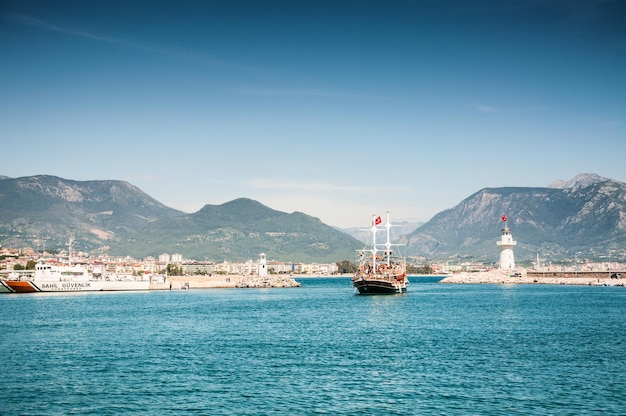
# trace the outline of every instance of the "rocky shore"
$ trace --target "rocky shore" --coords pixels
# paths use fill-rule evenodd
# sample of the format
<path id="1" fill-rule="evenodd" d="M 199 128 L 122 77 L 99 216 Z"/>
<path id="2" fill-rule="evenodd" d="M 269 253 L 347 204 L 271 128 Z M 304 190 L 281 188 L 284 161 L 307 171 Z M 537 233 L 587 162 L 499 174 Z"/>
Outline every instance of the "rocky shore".
<path id="1" fill-rule="evenodd" d="M 608 277 L 603 278 L 593 277 L 577 277 L 573 276 L 567 277 L 554 277 L 528 276 L 525 271 L 517 271 L 517 273 L 511 273 L 510 271 L 492 270 L 493 271 L 471 273 L 469 272 L 456 273 L 441 280 L 440 283 L 457 284 L 539 284 L 562 285 L 579 285 L 602 286 L 623 286 L 624 282 L 620 279 L 612 279 Z"/>
<path id="2" fill-rule="evenodd" d="M 247 278 L 241 279 L 236 282 L 236 288 L 284 288 L 299 287 L 302 285 L 294 279 L 290 277 L 281 276 L 275 277 L 271 277 L 263 277 Z"/>
<path id="3" fill-rule="evenodd" d="M 302 285 L 291 277 L 282 275 L 272 275 L 263 277 L 255 276 L 231 275 L 215 275 L 213 276 L 174 276 L 168 277 L 166 282 L 162 283 L 152 283 L 150 289 L 158 290 L 202 289 L 211 288 L 284 288 L 299 287 Z"/>

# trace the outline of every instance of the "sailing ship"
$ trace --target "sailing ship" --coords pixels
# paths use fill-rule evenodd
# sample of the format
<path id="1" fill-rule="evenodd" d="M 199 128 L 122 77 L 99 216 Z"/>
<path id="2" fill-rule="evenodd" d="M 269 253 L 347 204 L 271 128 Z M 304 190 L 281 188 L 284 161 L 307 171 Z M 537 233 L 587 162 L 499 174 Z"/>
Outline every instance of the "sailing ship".
<path id="1" fill-rule="evenodd" d="M 70 239 L 68 261 L 68 265 L 59 265 L 41 261 L 36 264 L 34 274 L 30 276 L 14 274 L 10 274 L 7 279 L 0 280 L 0 293 L 62 292 L 97 291 L 123 291 L 148 290 L 150 286 L 150 276 L 123 276 L 96 271 L 90 273 L 84 265 L 71 265 L 71 251 L 72 239 Z"/>
<path id="2" fill-rule="evenodd" d="M 399 225 L 391 224 L 389 211 L 387 214 L 386 221 L 383 225 L 381 217 L 374 215 L 371 228 L 372 238 L 371 244 L 366 248 L 357 251 L 358 257 L 358 263 L 357 270 L 352 279 L 353 286 L 360 295 L 372 294 L 390 294 L 403 293 L 407 291 L 408 281 L 406 270 L 406 260 L 391 248 L 401 246 L 401 244 L 391 244 L 391 228 Z M 377 243 L 377 234 L 382 231 L 386 231 L 386 243 Z"/>

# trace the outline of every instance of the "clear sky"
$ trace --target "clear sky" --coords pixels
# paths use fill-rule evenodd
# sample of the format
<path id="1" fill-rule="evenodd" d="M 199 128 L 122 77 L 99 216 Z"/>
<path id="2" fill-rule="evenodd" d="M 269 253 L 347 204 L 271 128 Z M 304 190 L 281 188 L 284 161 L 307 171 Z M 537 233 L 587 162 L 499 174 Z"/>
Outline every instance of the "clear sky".
<path id="1" fill-rule="evenodd" d="M 621 0 L 379 1 L 357 0 L 247 1 L 2 0 L 0 4 L 0 175 L 15 177 L 47 174 L 75 180 L 126 180 L 168 206 L 193 213 L 206 204 L 221 204 L 243 196 L 284 212 L 300 211 L 319 218 L 326 224 L 343 227 L 368 226 L 371 214 L 389 210 L 396 219 L 425 221 L 485 187 L 544 186 L 557 179 L 567 180 L 579 173 L 594 173 L 626 182 L 626 2 Z"/>

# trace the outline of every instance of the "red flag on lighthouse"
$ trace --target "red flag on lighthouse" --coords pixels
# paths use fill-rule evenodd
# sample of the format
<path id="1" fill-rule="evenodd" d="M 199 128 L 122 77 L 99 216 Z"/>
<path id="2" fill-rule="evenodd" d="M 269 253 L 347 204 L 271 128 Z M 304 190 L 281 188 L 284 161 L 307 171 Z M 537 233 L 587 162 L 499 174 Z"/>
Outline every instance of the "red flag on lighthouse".
<path id="1" fill-rule="evenodd" d="M 501 217 L 502 221 L 506 222 L 507 220 L 507 215 L 505 214 Z"/>

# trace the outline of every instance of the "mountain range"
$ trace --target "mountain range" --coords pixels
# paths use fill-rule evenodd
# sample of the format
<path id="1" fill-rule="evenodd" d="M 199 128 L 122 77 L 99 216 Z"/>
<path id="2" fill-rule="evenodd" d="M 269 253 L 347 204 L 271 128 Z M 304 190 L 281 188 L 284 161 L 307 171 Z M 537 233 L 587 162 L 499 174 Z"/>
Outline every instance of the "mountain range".
<path id="1" fill-rule="evenodd" d="M 45 175 L 17 178 L 0 177 L 0 244 L 7 247 L 31 247 L 39 250 L 64 249 L 70 235 L 75 237 L 77 249 L 99 254 L 126 255 L 139 258 L 167 253 L 181 253 L 187 259 L 240 261 L 257 258 L 263 251 L 269 259 L 298 262 L 331 262 L 355 259 L 355 249 L 362 248 L 363 231 L 359 229 L 339 230 L 322 223 L 319 219 L 300 212 L 287 213 L 271 209 L 254 200 L 241 198 L 219 205 L 206 205 L 198 211 L 190 214 L 167 207 L 127 182 L 110 180 L 76 181 Z M 504 224 L 501 218 L 506 213 L 508 226 L 518 243 L 514 252 L 518 261 L 531 261 L 537 256 L 555 261 L 564 258 L 599 258 L 612 254 L 614 259 L 623 258 L 626 239 L 626 184 L 594 174 L 581 174 L 568 181 L 556 181 L 545 187 L 519 187 L 485 188 L 468 197 L 454 207 L 439 213 L 425 224 L 405 223 L 402 229 L 406 255 L 431 261 L 472 259 L 495 263 L 499 256 L 497 241 Z"/>
<path id="2" fill-rule="evenodd" d="M 538 257 L 547 261 L 563 259 L 587 258 L 597 260 L 612 254 L 615 260 L 624 257 L 626 241 L 626 184 L 593 174 L 581 174 L 569 181 L 556 181 L 544 188 L 524 187 L 485 188 L 470 196 L 454 207 L 439 213 L 424 225 L 403 238 L 407 246 L 407 254 L 439 259 L 468 257 L 495 263 L 499 257 L 499 250 L 496 244 L 504 225 L 502 218 L 506 214 L 507 225 L 517 243 L 514 251 L 516 259 L 529 262 Z"/>
<path id="3" fill-rule="evenodd" d="M 128 256 L 139 258 L 167 253 L 181 253 L 187 259 L 241 261 L 258 258 L 259 254 L 266 253 L 269 259 L 299 262 L 332 262 L 354 258 L 356 249 L 362 245 L 358 240 L 323 223 L 318 219 L 298 212 L 289 214 L 271 209 L 253 200 L 242 198 L 218 206 L 206 205 L 196 213 L 189 214 L 167 207 L 127 182 L 109 180 L 80 182 L 46 175 L 0 179 L 0 244 L 7 247 L 32 247 L 38 250 L 65 248 L 70 235 L 75 237 L 75 249 L 101 254 Z"/>

